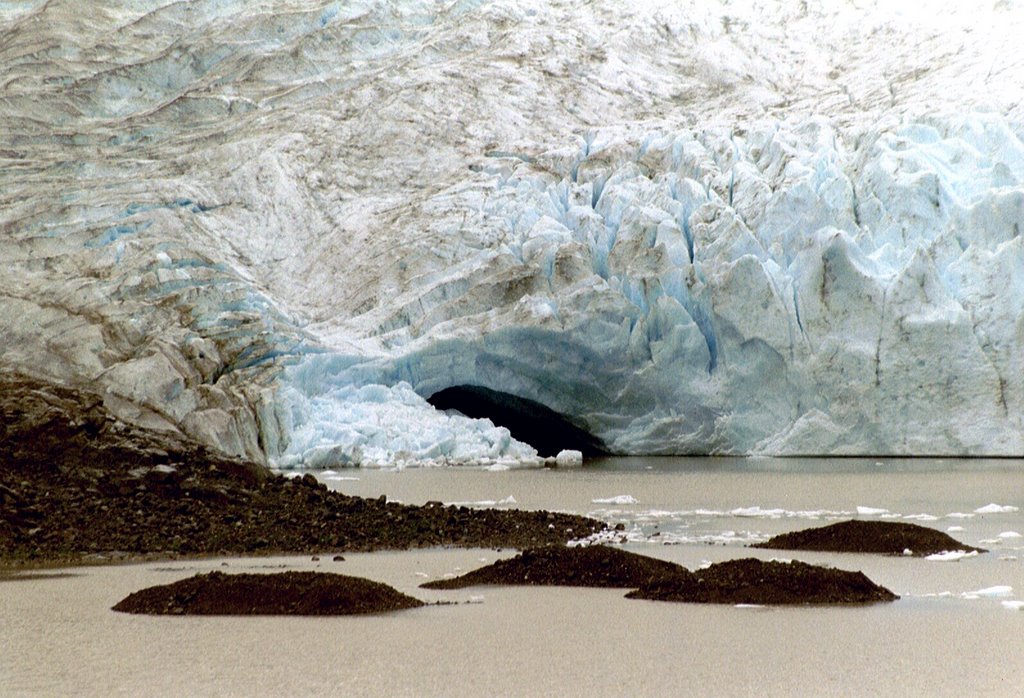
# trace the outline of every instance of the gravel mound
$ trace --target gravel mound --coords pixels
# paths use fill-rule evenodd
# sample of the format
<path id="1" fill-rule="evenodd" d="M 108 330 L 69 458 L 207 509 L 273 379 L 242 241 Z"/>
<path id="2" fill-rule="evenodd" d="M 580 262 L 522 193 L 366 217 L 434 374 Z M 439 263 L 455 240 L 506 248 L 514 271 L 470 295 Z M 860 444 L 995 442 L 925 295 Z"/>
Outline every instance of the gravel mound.
<path id="1" fill-rule="evenodd" d="M 899 598 L 889 590 L 875 584 L 862 573 L 814 566 L 800 562 L 763 561 L 750 558 L 719 563 L 688 575 L 661 578 L 627 594 L 627 598 L 696 603 L 778 605 L 861 604 L 894 600 Z"/>
<path id="2" fill-rule="evenodd" d="M 757 548 L 814 551 L 870 553 L 901 555 L 908 549 L 915 556 L 925 556 L 940 552 L 957 550 L 985 552 L 985 550 L 964 544 L 944 533 L 927 527 L 907 523 L 876 521 L 851 520 L 816 528 L 778 535 L 765 542 L 750 546 Z"/>
<path id="3" fill-rule="evenodd" d="M 581 547 L 550 547 L 526 550 L 515 557 L 499 561 L 456 578 L 437 580 L 422 584 L 421 588 L 440 589 L 455 589 L 478 585 L 536 585 L 633 588 L 666 576 L 692 576 L 688 570 L 676 564 L 601 545 Z"/>
<path id="4" fill-rule="evenodd" d="M 367 614 L 421 607 L 423 602 L 403 594 L 389 586 L 361 578 L 343 575 L 314 572 L 287 572 L 271 574 L 228 574 L 216 572 L 202 574 L 170 584 L 150 587 L 131 594 L 113 607 L 115 611 L 137 614 L 164 615 L 302 615 L 309 616 Z"/>

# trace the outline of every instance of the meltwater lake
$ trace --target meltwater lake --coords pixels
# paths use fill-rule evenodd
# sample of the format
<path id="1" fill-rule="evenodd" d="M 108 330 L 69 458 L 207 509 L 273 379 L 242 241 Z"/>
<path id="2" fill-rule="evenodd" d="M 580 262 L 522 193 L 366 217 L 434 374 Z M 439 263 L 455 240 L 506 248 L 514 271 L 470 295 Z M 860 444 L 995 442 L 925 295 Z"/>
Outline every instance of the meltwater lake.
<path id="1" fill-rule="evenodd" d="M 863 607 L 740 608 L 626 600 L 622 589 L 479 587 L 456 591 L 428 591 L 417 586 L 427 580 L 468 571 L 515 551 L 446 549 L 347 555 L 342 563 L 331 556 L 209 559 L 46 571 L 40 578 L 0 582 L 0 694 L 17 695 L 661 696 L 665 695 L 1016 696 L 1024 682 L 1024 466 L 1021 460 L 851 459 L 610 458 L 590 461 L 582 470 L 493 470 L 469 469 L 345 470 L 318 474 L 329 486 L 349 494 L 386 497 L 417 505 L 434 500 L 468 505 L 546 509 L 588 514 L 623 527 L 619 535 L 627 549 L 693 567 L 737 557 L 790 558 L 862 572 L 902 596 L 897 602 Z M 368 617 L 300 618 L 147 617 L 118 614 L 108 609 L 128 593 L 214 569 L 229 571 L 321 570 L 368 577 L 425 600 L 460 603 Z M 771 535 L 855 517 L 908 522 L 934 527 L 989 553 L 949 560 L 745 549 Z"/>

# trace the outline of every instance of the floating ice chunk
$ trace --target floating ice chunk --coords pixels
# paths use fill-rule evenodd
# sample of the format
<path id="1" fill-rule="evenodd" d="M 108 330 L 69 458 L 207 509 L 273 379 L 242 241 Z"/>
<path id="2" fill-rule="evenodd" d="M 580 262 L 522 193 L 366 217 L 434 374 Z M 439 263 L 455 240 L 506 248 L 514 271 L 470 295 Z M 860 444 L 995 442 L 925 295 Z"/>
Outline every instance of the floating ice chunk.
<path id="1" fill-rule="evenodd" d="M 946 518 L 959 519 L 967 519 L 974 518 L 976 515 L 972 513 L 955 512 L 947 514 Z"/>
<path id="2" fill-rule="evenodd" d="M 463 506 L 468 507 L 483 507 L 510 506 L 516 504 L 517 502 L 514 496 L 510 495 L 502 500 L 486 500 L 450 502 L 449 505 L 459 507 Z"/>
<path id="3" fill-rule="evenodd" d="M 957 550 L 955 551 L 945 551 L 926 556 L 925 559 L 931 561 L 945 561 L 943 562 L 957 561 L 965 558 L 977 556 L 979 552 L 975 551 L 969 551 Z"/>
<path id="4" fill-rule="evenodd" d="M 508 464 L 502 463 L 497 463 L 486 466 L 482 469 L 491 472 L 502 472 L 510 470 L 511 468 Z"/>
<path id="5" fill-rule="evenodd" d="M 1000 603 L 1003 607 L 1009 610 L 1019 611 L 1024 610 L 1024 601 L 1016 600 L 1005 600 Z"/>
<path id="6" fill-rule="evenodd" d="M 486 598 L 482 595 L 473 595 L 465 602 L 468 604 L 483 604 Z"/>
<path id="7" fill-rule="evenodd" d="M 851 516 L 854 512 L 841 510 L 800 510 L 774 509 L 764 509 L 759 506 L 751 506 L 728 510 L 706 509 L 698 509 L 691 511 L 684 511 L 676 512 L 677 516 L 713 517 L 764 518 L 776 519 L 781 518 L 795 518 L 816 520 L 822 518 L 841 518 Z"/>
<path id="8" fill-rule="evenodd" d="M 1009 505 L 1000 505 L 995 503 L 991 503 L 975 510 L 975 513 L 980 514 L 1011 513 L 1019 511 L 1018 507 Z"/>
<path id="9" fill-rule="evenodd" d="M 857 514 L 863 516 L 880 516 L 890 513 L 888 509 L 863 506 L 857 506 L 856 509 Z"/>
<path id="10" fill-rule="evenodd" d="M 592 503 L 597 504 L 610 504 L 621 505 L 638 504 L 639 502 L 636 498 L 631 495 L 626 494 L 605 498 L 592 499 Z"/>
<path id="11" fill-rule="evenodd" d="M 922 513 L 923 514 L 907 515 L 902 518 L 907 520 L 924 521 L 929 522 L 938 520 L 938 517 L 933 515 Z"/>
<path id="12" fill-rule="evenodd" d="M 911 549 L 907 548 L 903 550 L 902 554 L 905 556 L 913 556 L 913 552 Z"/>
<path id="13" fill-rule="evenodd" d="M 637 515 L 637 518 L 652 519 L 658 519 L 675 518 L 675 512 L 664 510 L 650 510 Z"/>
<path id="14" fill-rule="evenodd" d="M 773 509 L 765 510 L 758 506 L 739 508 L 730 511 L 730 514 L 737 517 L 752 518 L 756 517 L 767 518 L 780 518 L 792 513 L 782 509 Z"/>
<path id="15" fill-rule="evenodd" d="M 960 526 L 950 526 L 946 528 L 947 532 L 961 532 L 965 530 L 964 527 Z"/>
<path id="16" fill-rule="evenodd" d="M 982 598 L 996 598 L 1008 596 L 1012 594 L 1013 590 L 1012 586 L 1004 585 L 998 585 L 973 591 L 966 592 L 962 594 L 963 598 L 971 599 Z"/>
<path id="17" fill-rule="evenodd" d="M 556 465 L 559 467 L 570 467 L 581 466 L 583 463 L 583 453 L 577 450 L 561 450 L 556 457 Z"/>
<path id="18" fill-rule="evenodd" d="M 1006 540 L 1011 539 L 1018 539 L 1024 537 L 1021 533 L 1014 531 L 1005 531 L 998 534 L 998 538 Z"/>

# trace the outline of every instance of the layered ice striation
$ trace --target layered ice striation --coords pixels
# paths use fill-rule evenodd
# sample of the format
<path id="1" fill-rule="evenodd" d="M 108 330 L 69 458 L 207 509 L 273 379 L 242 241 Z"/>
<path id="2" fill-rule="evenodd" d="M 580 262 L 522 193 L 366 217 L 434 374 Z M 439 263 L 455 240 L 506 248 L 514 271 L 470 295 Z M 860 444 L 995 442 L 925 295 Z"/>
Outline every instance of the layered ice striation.
<path id="1" fill-rule="evenodd" d="M 578 148 L 545 152 L 529 162 L 506 155 L 487 170 L 488 186 L 463 204 L 478 209 L 484 229 L 500 228 L 500 242 L 468 256 L 492 273 L 474 280 L 474 264 L 462 264 L 419 290 L 415 308 L 394 307 L 384 323 L 392 355 L 321 375 L 351 419 L 363 401 L 349 385 L 397 386 L 393 403 L 410 388 L 424 396 L 464 382 L 534 400 L 577 419 L 618 453 L 883 454 L 1017 454 L 1024 453 L 1022 335 L 1024 324 L 1024 144 L 999 115 L 977 113 L 902 125 L 877 133 L 848 134 L 823 119 L 774 124 L 744 133 L 718 131 L 651 134 L 635 142 L 602 132 L 581 139 Z M 415 452 L 430 457 L 454 452 L 454 443 L 481 442 L 473 425 L 453 422 L 438 440 Z M 295 399 L 296 423 L 327 435 L 338 408 Z M 312 358 L 286 381 L 309 392 L 308 373 L 324 359 Z M 396 432 L 419 420 L 407 414 Z M 291 453 L 307 448 L 308 442 L 292 442 Z"/>
<path id="2" fill-rule="evenodd" d="M 1024 126 L 1024 59 L 1017 49 L 1024 16 L 1005 1 L 983 12 L 951 2 L 921 14 L 879 2 L 870 9 L 660 1 L 630 4 L 519 0 L 459 3 L 312 0 L 89 3 L 31 0 L 0 9 L 0 368 L 95 389 L 119 417 L 155 429 L 181 432 L 223 451 L 286 467 L 468 463 L 538 463 L 536 432 L 570 424 L 584 442 L 614 453 L 1024 455 Z M 551 411 L 514 438 L 505 425 L 433 408 L 428 400 L 456 389 L 506 407 L 539 404 Z"/>

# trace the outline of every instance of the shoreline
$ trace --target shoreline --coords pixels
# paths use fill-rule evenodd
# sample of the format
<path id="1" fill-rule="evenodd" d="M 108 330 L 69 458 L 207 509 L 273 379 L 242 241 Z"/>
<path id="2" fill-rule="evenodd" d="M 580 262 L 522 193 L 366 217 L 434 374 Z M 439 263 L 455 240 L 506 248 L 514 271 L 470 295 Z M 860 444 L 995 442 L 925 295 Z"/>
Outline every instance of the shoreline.
<path id="1" fill-rule="evenodd" d="M 287 478 L 251 462 L 225 457 L 183 439 L 144 431 L 114 419 L 104 408 L 98 396 L 10 374 L 0 376 L 0 569 L 33 569 L 216 556 L 316 555 L 439 547 L 521 548 L 564 543 L 605 529 L 605 523 L 587 517 L 543 511 L 480 509 L 430 502 L 421 506 L 389 502 L 385 496 L 367 499 L 330 490 L 311 475 Z"/>

